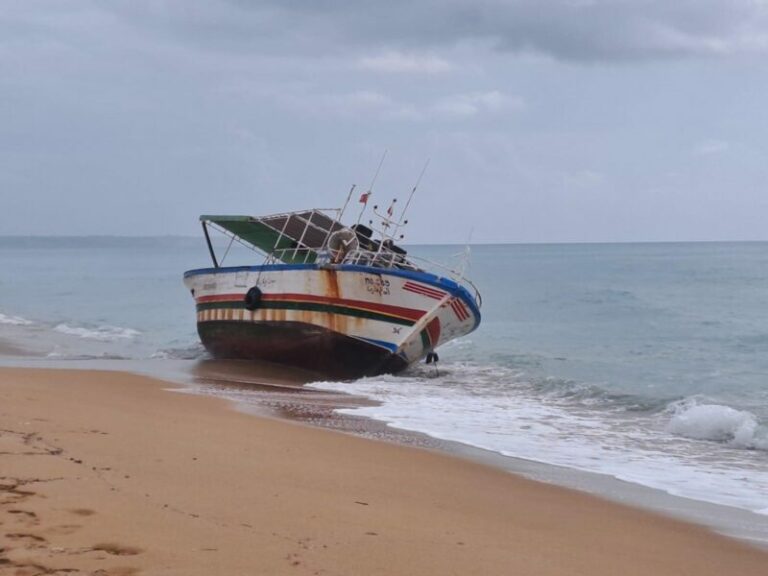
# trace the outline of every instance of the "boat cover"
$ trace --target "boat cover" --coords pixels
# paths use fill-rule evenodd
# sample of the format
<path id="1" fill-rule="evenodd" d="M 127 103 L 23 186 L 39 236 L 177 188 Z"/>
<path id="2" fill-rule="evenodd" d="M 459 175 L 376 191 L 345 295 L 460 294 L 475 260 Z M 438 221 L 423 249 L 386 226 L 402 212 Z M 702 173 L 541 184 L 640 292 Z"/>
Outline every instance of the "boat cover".
<path id="1" fill-rule="evenodd" d="M 323 248 L 329 234 L 346 226 L 317 210 L 309 211 L 260 217 L 236 215 L 204 215 L 199 218 L 204 223 L 210 223 L 236 237 L 241 241 L 277 258 L 286 263 L 313 263 L 317 257 L 317 252 Z"/>

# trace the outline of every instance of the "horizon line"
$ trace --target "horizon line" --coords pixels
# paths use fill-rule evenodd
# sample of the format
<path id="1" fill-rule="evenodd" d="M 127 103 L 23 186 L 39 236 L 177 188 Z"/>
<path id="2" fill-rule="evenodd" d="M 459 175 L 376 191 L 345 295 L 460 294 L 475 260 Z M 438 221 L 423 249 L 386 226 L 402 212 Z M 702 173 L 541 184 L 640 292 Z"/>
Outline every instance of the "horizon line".
<path id="1" fill-rule="evenodd" d="M 403 245 L 421 246 L 438 245 L 464 246 L 525 245 L 590 245 L 613 244 L 706 244 L 729 243 L 768 243 L 768 238 L 764 239 L 721 239 L 651 240 L 517 240 L 474 242 L 446 241 L 436 242 L 402 242 Z M 27 240 L 42 239 L 53 240 L 60 239 L 64 240 L 87 239 L 95 240 L 100 239 L 131 240 L 150 239 L 196 239 L 201 237 L 197 235 L 187 234 L 159 234 L 135 235 L 101 234 L 0 234 L 0 240 Z"/>

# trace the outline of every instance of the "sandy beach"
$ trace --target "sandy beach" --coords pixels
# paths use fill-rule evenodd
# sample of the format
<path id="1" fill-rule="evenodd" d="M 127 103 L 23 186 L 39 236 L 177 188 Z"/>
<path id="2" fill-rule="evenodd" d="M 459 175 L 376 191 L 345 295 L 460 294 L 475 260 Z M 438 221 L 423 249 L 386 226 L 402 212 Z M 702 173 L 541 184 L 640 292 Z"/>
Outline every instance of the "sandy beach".
<path id="1" fill-rule="evenodd" d="M 0 574 L 64 574 L 123 575 L 136 574 L 501 574 L 678 575 L 765 574 L 768 554 L 691 525 L 611 503 L 584 494 L 520 478 L 503 471 L 450 456 L 239 413 L 225 401 L 167 391 L 172 384 L 124 373 L 68 370 L 0 369 Z"/>

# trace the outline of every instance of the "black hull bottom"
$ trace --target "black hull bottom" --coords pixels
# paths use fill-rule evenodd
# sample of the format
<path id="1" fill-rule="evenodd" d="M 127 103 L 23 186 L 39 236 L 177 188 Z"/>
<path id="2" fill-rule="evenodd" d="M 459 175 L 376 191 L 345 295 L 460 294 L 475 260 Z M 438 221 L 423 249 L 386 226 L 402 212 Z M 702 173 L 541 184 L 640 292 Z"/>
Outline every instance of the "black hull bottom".
<path id="1" fill-rule="evenodd" d="M 261 360 L 300 368 L 320 373 L 331 377 L 344 379 L 398 372 L 408 367 L 405 360 L 378 346 L 306 323 L 294 322 L 261 322 L 251 323 L 232 321 L 208 321 L 198 323 L 198 332 L 203 345 L 216 358 Z"/>

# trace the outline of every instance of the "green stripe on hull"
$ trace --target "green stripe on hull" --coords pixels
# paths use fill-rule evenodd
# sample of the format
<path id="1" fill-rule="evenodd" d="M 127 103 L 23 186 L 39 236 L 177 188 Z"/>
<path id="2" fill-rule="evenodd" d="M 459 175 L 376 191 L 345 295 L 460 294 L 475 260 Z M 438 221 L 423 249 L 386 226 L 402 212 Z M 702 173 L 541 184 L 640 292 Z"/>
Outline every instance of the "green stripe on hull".
<path id="1" fill-rule="evenodd" d="M 262 301 L 258 309 L 291 310 L 321 312 L 330 313 L 382 321 L 405 326 L 412 326 L 415 321 L 366 310 L 345 307 L 336 305 L 304 302 L 272 302 Z M 197 305 L 197 311 L 216 309 L 245 309 L 245 302 L 211 302 Z"/>
<path id="2" fill-rule="evenodd" d="M 432 348 L 429 336 L 426 329 L 425 329 L 420 332 L 420 336 L 422 344 L 424 350 L 429 350 Z"/>

